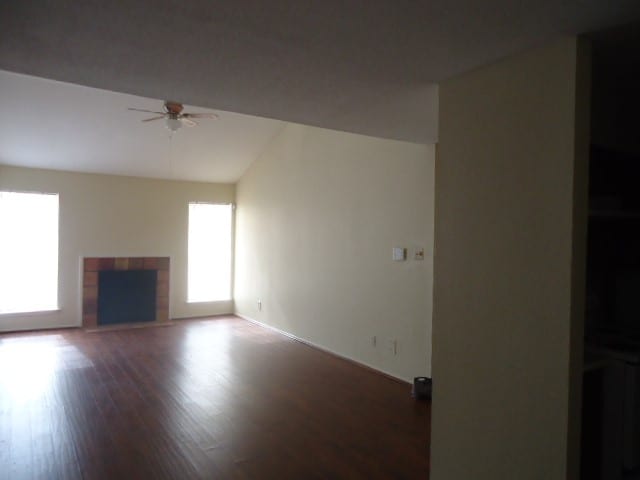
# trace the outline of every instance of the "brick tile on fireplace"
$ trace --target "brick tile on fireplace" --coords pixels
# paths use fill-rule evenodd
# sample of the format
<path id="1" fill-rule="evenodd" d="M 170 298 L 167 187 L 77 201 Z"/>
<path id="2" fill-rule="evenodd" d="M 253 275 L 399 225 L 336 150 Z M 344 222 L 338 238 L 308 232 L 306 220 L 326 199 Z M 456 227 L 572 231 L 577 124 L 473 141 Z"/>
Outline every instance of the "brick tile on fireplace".
<path id="1" fill-rule="evenodd" d="M 168 309 L 169 305 L 169 300 L 168 296 L 158 296 L 157 298 L 156 305 L 158 309 Z"/>
<path id="2" fill-rule="evenodd" d="M 84 261 L 84 272 L 97 271 L 99 270 L 99 259 L 97 258 L 85 258 Z"/>
<path id="3" fill-rule="evenodd" d="M 83 314 L 97 314 L 97 299 L 90 299 L 84 298 L 83 301 Z"/>
<path id="4" fill-rule="evenodd" d="M 96 285 L 92 285 L 84 287 L 83 288 L 83 299 L 86 300 L 91 300 L 96 301 L 98 297 L 98 286 L 96 282 Z"/>
<path id="5" fill-rule="evenodd" d="M 115 258 L 111 257 L 107 258 L 99 258 L 99 261 L 98 270 L 114 270 Z"/>
<path id="6" fill-rule="evenodd" d="M 131 257 L 129 258 L 128 259 L 128 268 L 132 270 L 138 270 L 143 269 L 144 263 L 144 258 L 142 257 Z"/>
<path id="7" fill-rule="evenodd" d="M 143 269 L 148 270 L 157 270 L 158 268 L 158 258 L 156 257 L 144 257 Z"/>
<path id="8" fill-rule="evenodd" d="M 83 317 L 83 323 L 82 323 L 84 328 L 93 328 L 97 327 L 97 314 L 93 313 L 95 314 L 84 314 Z"/>
<path id="9" fill-rule="evenodd" d="M 129 268 L 129 258 L 125 257 L 116 257 L 114 261 L 114 269 L 117 270 L 128 270 Z"/>
<path id="10" fill-rule="evenodd" d="M 157 296 L 160 297 L 168 297 L 169 293 L 169 286 L 168 282 L 158 282 L 157 287 Z"/>
<path id="11" fill-rule="evenodd" d="M 86 287 L 91 287 L 96 286 L 97 288 L 98 280 L 98 272 L 96 271 L 85 271 L 83 277 L 83 286 Z M 96 264 L 97 266 L 97 261 Z"/>

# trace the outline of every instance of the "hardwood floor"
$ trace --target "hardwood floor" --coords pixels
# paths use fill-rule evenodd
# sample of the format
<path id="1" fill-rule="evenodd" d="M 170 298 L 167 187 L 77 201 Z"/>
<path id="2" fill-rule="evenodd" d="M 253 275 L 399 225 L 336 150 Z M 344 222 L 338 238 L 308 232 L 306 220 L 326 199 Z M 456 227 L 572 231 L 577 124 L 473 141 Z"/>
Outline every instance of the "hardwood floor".
<path id="1" fill-rule="evenodd" d="M 8 479 L 327 479 L 428 479 L 428 450 L 431 405 L 411 399 L 408 386 L 236 317 L 222 317 L 213 319 L 176 322 L 176 326 L 88 333 L 76 329 L 37 333 L 0 335 L 0 480 Z"/>

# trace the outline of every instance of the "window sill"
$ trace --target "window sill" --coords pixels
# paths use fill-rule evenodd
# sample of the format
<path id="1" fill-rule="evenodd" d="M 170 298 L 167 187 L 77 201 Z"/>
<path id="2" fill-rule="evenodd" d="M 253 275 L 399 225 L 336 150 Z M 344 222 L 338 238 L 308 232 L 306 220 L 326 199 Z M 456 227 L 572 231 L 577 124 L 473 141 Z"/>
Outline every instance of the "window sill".
<path id="1" fill-rule="evenodd" d="M 8 312 L 4 313 L 0 312 L 0 318 L 6 318 L 24 316 L 29 316 L 48 315 L 61 312 L 61 308 L 58 307 L 54 309 L 40 310 L 33 311 L 17 312 Z"/>
<path id="2" fill-rule="evenodd" d="M 191 300 L 188 300 L 183 303 L 190 305 L 201 304 L 219 303 L 224 302 L 229 302 L 233 300 L 230 298 L 227 299 L 206 300 L 189 301 Z"/>

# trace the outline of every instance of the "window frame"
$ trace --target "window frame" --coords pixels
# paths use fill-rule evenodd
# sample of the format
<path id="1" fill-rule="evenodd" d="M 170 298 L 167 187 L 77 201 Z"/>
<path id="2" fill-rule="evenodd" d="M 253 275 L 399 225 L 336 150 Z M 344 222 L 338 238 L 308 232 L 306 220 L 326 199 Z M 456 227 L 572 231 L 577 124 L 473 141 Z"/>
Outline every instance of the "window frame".
<path id="1" fill-rule="evenodd" d="M 60 237 L 61 227 L 60 229 L 61 217 L 61 193 L 50 191 L 26 190 L 11 189 L 4 187 L 0 187 L 0 193 L 36 195 L 47 196 L 53 196 L 57 198 L 56 207 L 56 220 L 55 224 L 56 230 L 56 241 L 55 268 L 56 272 L 55 277 L 55 299 L 54 304 L 47 308 L 0 312 L 0 317 L 4 318 L 24 316 L 33 316 L 37 315 L 57 312 L 61 311 L 60 300 L 60 261 L 61 255 L 60 251 L 61 247 Z"/>
<path id="2" fill-rule="evenodd" d="M 229 302 L 233 301 L 234 291 L 234 262 L 235 240 L 235 211 L 236 207 L 234 203 L 230 202 L 202 201 L 189 201 L 187 205 L 187 247 L 186 278 L 187 282 L 185 303 L 192 305 L 223 302 Z M 190 229 L 190 219 L 191 205 L 201 205 L 224 206 L 229 207 L 229 259 L 228 298 L 222 298 L 202 300 L 198 299 L 194 300 L 190 298 L 190 258 L 189 249 L 190 241 L 189 237 Z"/>

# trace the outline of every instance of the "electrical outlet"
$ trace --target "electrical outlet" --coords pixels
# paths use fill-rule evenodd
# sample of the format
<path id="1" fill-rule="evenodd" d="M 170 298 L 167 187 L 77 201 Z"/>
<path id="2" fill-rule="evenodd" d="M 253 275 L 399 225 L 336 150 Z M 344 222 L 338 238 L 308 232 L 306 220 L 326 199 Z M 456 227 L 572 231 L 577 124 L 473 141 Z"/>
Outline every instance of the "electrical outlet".
<path id="1" fill-rule="evenodd" d="M 393 356 L 397 356 L 398 352 L 398 341 L 395 339 L 391 339 L 393 340 L 389 340 L 388 347 L 389 353 L 393 355 Z"/>
<path id="2" fill-rule="evenodd" d="M 258 310 L 258 311 L 262 311 L 262 302 L 259 298 L 257 302 Z"/>

